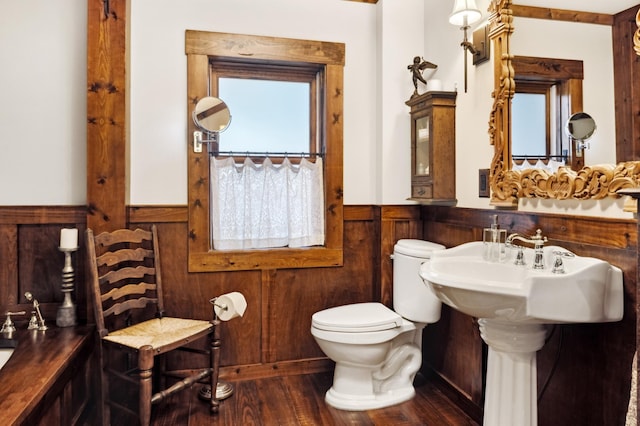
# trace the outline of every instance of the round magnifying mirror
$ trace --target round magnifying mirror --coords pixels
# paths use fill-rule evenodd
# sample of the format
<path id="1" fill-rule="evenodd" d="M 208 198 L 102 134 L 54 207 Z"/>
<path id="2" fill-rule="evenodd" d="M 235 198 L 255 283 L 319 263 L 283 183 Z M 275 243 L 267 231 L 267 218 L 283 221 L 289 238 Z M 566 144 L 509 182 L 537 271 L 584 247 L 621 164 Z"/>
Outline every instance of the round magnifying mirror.
<path id="1" fill-rule="evenodd" d="M 573 139 L 583 141 L 588 139 L 592 136 L 596 129 L 596 124 L 593 118 L 588 114 L 584 112 L 579 112 L 570 116 L 570 117 L 566 125 L 566 131 Z"/>
<path id="2" fill-rule="evenodd" d="M 197 127 L 210 132 L 222 132 L 229 126 L 231 119 L 230 111 L 225 102 L 218 98 L 214 97 L 205 97 L 197 102 L 193 115 L 193 120 Z"/>

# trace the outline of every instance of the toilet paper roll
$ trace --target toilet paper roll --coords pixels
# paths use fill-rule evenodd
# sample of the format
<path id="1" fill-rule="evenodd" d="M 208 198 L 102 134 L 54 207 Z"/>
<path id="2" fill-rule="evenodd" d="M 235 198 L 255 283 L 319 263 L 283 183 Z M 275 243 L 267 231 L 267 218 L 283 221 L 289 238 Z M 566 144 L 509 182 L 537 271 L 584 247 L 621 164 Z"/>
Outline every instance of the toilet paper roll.
<path id="1" fill-rule="evenodd" d="M 247 306 L 246 300 L 241 292 L 231 292 L 217 297 L 214 301 L 214 310 L 216 314 L 221 321 L 227 321 L 234 318 L 243 316 Z"/>

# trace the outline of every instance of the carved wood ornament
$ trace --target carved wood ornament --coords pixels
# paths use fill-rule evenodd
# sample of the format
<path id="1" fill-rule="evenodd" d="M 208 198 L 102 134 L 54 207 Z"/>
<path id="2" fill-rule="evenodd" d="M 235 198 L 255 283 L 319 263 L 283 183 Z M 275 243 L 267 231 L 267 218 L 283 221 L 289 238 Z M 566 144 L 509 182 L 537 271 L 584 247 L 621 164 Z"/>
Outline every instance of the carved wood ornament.
<path id="1" fill-rule="evenodd" d="M 636 24 L 638 28 L 634 34 L 634 39 L 633 37 L 634 43 L 634 49 L 636 53 L 636 54 L 640 56 L 640 9 L 638 9 L 638 11 L 636 15 Z"/>
<path id="2" fill-rule="evenodd" d="M 490 35 L 494 50 L 494 90 L 491 95 L 494 99 L 489 122 L 490 141 L 494 148 L 494 154 L 490 169 L 491 205 L 502 207 L 517 207 L 519 198 L 572 199 L 602 199 L 608 197 L 619 197 L 617 190 L 640 187 L 640 162 L 633 161 L 616 164 L 606 164 L 587 166 L 577 171 L 562 166 L 554 175 L 542 169 L 532 169 L 520 171 L 511 170 L 511 104 L 515 91 L 514 69 L 512 62 L 513 56 L 510 51 L 510 37 L 514 30 L 512 4 L 512 0 L 492 0 L 489 8 L 490 14 Z M 640 55 L 640 10 L 636 19 L 639 29 L 634 36 L 635 51 Z"/>

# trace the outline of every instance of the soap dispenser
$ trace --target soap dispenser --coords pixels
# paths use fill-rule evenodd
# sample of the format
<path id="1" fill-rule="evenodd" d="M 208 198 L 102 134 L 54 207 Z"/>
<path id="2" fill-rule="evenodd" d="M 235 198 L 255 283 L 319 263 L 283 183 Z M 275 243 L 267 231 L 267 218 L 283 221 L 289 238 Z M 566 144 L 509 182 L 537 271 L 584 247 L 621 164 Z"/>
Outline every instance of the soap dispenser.
<path id="1" fill-rule="evenodd" d="M 505 244 L 506 240 L 506 229 L 499 229 L 498 219 L 498 215 L 493 215 L 493 222 L 489 228 L 484 228 L 483 236 L 484 248 L 484 259 L 491 262 L 499 262 L 504 261 L 506 254 L 506 248 Z"/>

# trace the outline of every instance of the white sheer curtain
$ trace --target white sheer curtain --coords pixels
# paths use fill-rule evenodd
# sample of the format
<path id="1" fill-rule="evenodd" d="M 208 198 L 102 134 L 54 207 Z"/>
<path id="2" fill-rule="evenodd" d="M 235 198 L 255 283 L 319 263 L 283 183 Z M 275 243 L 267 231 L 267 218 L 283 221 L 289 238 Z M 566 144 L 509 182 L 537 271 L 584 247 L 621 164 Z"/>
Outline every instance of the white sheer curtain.
<path id="1" fill-rule="evenodd" d="M 260 166 L 247 157 L 242 165 L 236 165 L 232 157 L 223 159 L 212 159 L 211 164 L 212 235 L 214 249 L 223 250 L 278 247 L 302 247 L 324 244 L 324 208 L 323 167 L 322 158 L 318 157 L 315 163 L 302 158 L 299 165 L 293 165 L 287 157 L 280 165 L 275 164 L 267 157 Z"/>

